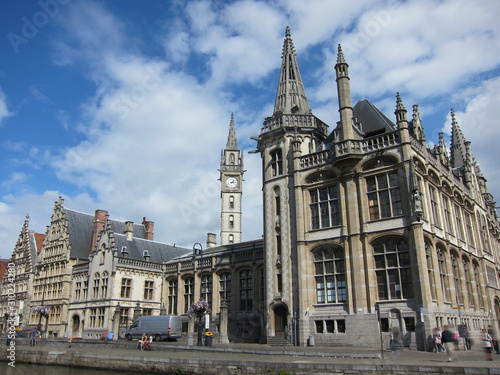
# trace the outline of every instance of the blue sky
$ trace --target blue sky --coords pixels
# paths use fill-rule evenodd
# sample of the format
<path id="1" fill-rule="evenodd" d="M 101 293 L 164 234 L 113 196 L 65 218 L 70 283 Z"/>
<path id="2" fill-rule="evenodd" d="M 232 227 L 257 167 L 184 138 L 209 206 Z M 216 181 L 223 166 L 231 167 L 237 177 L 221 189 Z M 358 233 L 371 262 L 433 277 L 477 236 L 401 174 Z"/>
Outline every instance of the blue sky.
<path id="1" fill-rule="evenodd" d="M 24 1 L 4 0 L 0 4 L 0 258 L 10 258 L 27 212 L 30 216 L 30 228 L 43 234 L 50 221 L 54 203 L 62 195 L 66 207 L 91 214 L 97 209 L 106 209 L 113 219 L 141 222 L 144 217 L 155 222 L 155 240 L 190 247 L 196 242 L 205 243 L 207 232 L 220 233 L 220 184 L 217 180 L 221 149 L 225 146 L 232 111 L 235 119 L 239 146 L 245 150 L 245 178 L 243 200 L 243 240 L 259 239 L 262 234 L 261 167 L 260 155 L 246 153 L 256 145 L 249 137 L 258 135 L 264 118 L 273 114 L 285 27 L 290 27 L 309 102 L 314 114 L 334 128 L 339 118 L 334 71 L 337 47 L 340 42 L 349 65 L 353 102 L 366 97 L 393 120 L 396 95 L 399 91 L 410 116 L 413 104 L 418 104 L 429 146 L 436 142 L 441 131 L 449 145 L 450 111 L 453 107 L 460 126 L 488 182 L 488 189 L 496 198 L 500 197 L 499 151 L 497 144 L 500 134 L 496 112 L 500 99 L 500 1 L 424 0 L 390 1 L 281 0 L 265 1 L 98 1 L 56 0 Z"/>

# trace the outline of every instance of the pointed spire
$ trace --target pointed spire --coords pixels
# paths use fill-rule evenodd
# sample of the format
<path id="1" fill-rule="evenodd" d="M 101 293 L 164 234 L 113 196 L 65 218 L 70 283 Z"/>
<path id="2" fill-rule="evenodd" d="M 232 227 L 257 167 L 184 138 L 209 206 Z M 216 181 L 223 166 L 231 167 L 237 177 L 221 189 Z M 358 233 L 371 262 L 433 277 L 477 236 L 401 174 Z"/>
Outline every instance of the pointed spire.
<path id="1" fill-rule="evenodd" d="M 337 64 L 345 64 L 346 62 L 342 51 L 341 44 L 338 44 L 338 49 Z"/>
<path id="2" fill-rule="evenodd" d="M 414 104 L 413 106 L 412 121 L 412 136 L 423 144 L 426 142 L 425 135 L 418 108 L 418 104 Z"/>
<path id="3" fill-rule="evenodd" d="M 231 113 L 231 117 L 230 124 L 229 132 L 227 140 L 226 149 L 231 150 L 238 150 L 238 147 L 236 134 L 235 129 L 234 115 L 235 114 Z"/>
<path id="4" fill-rule="evenodd" d="M 310 114 L 311 112 L 297 63 L 295 50 L 291 36 L 289 26 L 286 27 L 285 37 L 282 55 L 282 63 L 278 87 L 275 104 L 274 113 L 280 112 L 289 114 L 293 113 L 302 114 Z"/>
<path id="5" fill-rule="evenodd" d="M 407 123 L 407 119 L 406 114 L 407 112 L 404 106 L 399 92 L 397 92 L 396 99 L 397 97 L 396 104 L 396 111 L 395 109 L 396 118 L 398 126 L 404 122 Z"/>
<path id="6" fill-rule="evenodd" d="M 452 122 L 451 135 L 451 164 L 453 168 L 458 168 L 464 166 L 465 164 L 466 153 L 465 138 L 462 133 L 455 116 L 454 110 L 451 108 L 451 118 Z"/>

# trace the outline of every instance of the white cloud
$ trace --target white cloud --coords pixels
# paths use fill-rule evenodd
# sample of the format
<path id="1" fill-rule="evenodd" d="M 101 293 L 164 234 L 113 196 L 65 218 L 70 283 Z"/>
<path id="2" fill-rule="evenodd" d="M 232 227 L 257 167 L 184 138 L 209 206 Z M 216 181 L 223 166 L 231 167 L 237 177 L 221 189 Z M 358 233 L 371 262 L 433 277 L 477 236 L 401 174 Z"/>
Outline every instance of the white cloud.
<path id="1" fill-rule="evenodd" d="M 2 90 L 0 88 L 0 126 L 4 118 L 11 116 L 12 114 L 8 109 L 8 107 L 6 101 L 6 97 Z"/>

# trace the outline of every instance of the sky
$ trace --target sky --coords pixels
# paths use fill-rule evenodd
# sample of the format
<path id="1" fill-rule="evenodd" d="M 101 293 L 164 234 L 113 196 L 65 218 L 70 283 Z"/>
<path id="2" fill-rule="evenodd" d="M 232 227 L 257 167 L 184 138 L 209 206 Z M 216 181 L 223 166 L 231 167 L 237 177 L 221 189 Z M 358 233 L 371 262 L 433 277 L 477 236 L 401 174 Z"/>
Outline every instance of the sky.
<path id="1" fill-rule="evenodd" d="M 191 248 L 196 241 L 205 244 L 208 231 L 220 235 L 220 153 L 226 144 L 232 112 L 240 149 L 244 150 L 245 171 L 243 190 L 242 241 L 254 240 L 262 237 L 261 155 L 247 153 L 257 146 L 250 136 L 258 136 L 264 119 L 273 114 L 285 29 L 289 26 L 308 100 L 314 114 L 333 128 L 339 119 L 334 67 L 339 42 L 349 67 L 353 104 L 366 97 L 395 122 L 396 95 L 398 91 L 411 119 L 412 104 L 418 104 L 429 148 L 436 144 L 442 131 L 449 146 L 451 125 L 450 111 L 453 107 L 459 124 L 486 179 L 489 192 L 500 200 L 500 172 L 498 168 L 500 128 L 495 114 L 500 102 L 500 2 L 495 0 L 467 0 L 347 1 L 339 0 L 143 1 L 47 0 L 31 1 L 1 0 L 0 9 L 0 258 L 10 258 L 28 213 L 31 230 L 44 234 L 59 195 L 67 208 L 91 214 L 98 209 L 108 210 L 111 219 L 141 223 L 143 218 L 155 222 L 155 241 Z"/>

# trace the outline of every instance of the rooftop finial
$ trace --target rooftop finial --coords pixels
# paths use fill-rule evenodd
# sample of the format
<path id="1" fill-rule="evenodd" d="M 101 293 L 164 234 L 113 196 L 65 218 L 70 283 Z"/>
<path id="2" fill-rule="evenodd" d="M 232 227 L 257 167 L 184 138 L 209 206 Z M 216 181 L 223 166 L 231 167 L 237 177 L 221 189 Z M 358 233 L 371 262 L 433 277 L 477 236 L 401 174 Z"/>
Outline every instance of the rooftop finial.
<path id="1" fill-rule="evenodd" d="M 404 106 L 399 92 L 397 92 L 396 99 L 397 97 L 396 110 L 404 110 L 405 108 Z"/>
<path id="2" fill-rule="evenodd" d="M 345 63 L 346 62 L 342 51 L 341 44 L 338 44 L 338 49 L 337 64 L 341 63 Z"/>
<path id="3" fill-rule="evenodd" d="M 286 28 L 285 37 L 291 37 L 290 29 L 288 25 Z"/>
<path id="4" fill-rule="evenodd" d="M 451 108 L 451 114 L 452 124 L 456 124 L 457 123 L 456 120 L 455 114 L 453 108 Z"/>

